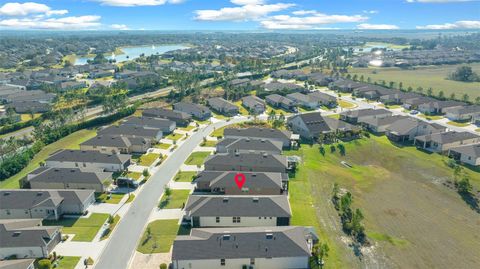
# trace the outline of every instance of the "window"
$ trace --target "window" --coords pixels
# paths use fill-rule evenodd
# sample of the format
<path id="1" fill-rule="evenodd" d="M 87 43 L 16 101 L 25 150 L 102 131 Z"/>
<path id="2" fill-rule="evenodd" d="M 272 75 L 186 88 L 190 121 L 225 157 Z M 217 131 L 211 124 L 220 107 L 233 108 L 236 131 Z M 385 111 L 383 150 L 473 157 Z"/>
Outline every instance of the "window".
<path id="1" fill-rule="evenodd" d="M 250 265 L 255 265 L 255 260 L 256 259 L 252 258 L 250 260 Z"/>
<path id="2" fill-rule="evenodd" d="M 241 222 L 240 217 L 233 217 L 233 223 L 240 223 Z"/>
<path id="3" fill-rule="evenodd" d="M 223 266 L 227 265 L 226 264 L 226 263 L 225 259 L 221 259 L 220 261 L 220 265 Z"/>
<path id="4" fill-rule="evenodd" d="M 216 217 L 216 223 L 219 223 L 220 221 L 220 217 Z"/>

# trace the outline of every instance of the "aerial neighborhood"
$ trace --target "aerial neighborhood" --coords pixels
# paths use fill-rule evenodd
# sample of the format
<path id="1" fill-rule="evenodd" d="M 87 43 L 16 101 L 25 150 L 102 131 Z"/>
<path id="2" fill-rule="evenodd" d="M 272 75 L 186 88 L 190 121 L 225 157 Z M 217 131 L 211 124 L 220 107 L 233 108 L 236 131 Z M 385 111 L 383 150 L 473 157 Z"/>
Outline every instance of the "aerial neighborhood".
<path id="1" fill-rule="evenodd" d="M 480 247 L 478 237 L 480 202 L 480 33 L 474 32 L 399 31 L 398 37 L 364 28 L 351 32 L 313 33 L 265 32 L 164 32 L 132 30 L 125 25 L 114 25 L 116 31 L 41 32 L 30 35 L 5 33 L 0 42 L 0 268 L 13 269 L 87 268 L 238 269 L 407 268 L 478 268 Z M 285 18 L 318 20 L 328 15 L 312 10 L 296 10 L 295 18 L 284 15 L 269 17 L 259 9 L 275 5 L 259 1 L 231 1 L 232 10 L 197 10 L 197 20 L 224 20 L 222 13 L 245 8 L 236 21 L 259 20 L 271 30 L 288 30 Z M 52 21 L 64 11 L 49 9 L 34 19 Z M 184 4 L 180 1 L 164 1 L 167 7 Z M 0 25 L 8 7 L 0 7 Z M 146 5 L 121 2 L 118 7 Z M 364 16 L 376 14 L 376 10 L 363 10 Z M 103 1 L 99 8 L 111 5 L 112 1 Z M 150 4 L 152 11 L 160 4 Z M 356 20 L 367 20 L 358 14 Z"/>

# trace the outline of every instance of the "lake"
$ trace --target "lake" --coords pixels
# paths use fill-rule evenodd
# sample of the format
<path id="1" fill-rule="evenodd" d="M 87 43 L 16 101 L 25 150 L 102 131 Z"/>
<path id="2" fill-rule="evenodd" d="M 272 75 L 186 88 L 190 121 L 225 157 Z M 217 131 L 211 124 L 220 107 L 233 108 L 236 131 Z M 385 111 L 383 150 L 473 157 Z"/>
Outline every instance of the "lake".
<path id="1" fill-rule="evenodd" d="M 162 54 L 174 50 L 185 49 L 189 47 L 182 45 L 153 45 L 151 46 L 143 46 L 129 47 L 125 47 L 119 48 L 125 53 L 118 55 L 114 55 L 112 52 L 112 55 L 104 55 L 108 59 L 114 59 L 118 62 L 122 62 L 134 59 L 140 57 L 141 53 L 147 56 L 158 54 Z M 87 64 L 87 60 L 93 60 L 93 57 L 78 57 L 75 61 L 75 65 L 82 65 Z"/>

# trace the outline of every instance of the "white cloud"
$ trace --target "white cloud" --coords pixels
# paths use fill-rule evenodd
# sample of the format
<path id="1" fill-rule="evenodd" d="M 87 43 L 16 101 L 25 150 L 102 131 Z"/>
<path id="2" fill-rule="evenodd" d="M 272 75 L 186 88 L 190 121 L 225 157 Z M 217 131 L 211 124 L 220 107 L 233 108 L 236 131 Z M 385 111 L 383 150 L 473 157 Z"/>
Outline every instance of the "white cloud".
<path id="1" fill-rule="evenodd" d="M 459 29 L 480 29 L 480 21 L 468 21 L 464 20 L 466 21 L 457 21 L 453 23 L 437 24 L 422 26 L 418 26 L 415 28 L 420 29 L 431 29 L 438 30 Z"/>
<path id="2" fill-rule="evenodd" d="M 11 2 L 13 3 L 7 3 L 0 7 L 0 15 L 9 16 L 26 16 L 32 14 L 44 14 L 48 16 L 55 15 L 63 15 L 69 12 L 66 10 L 52 10 L 48 5 L 33 2 L 29 2 L 21 3 Z"/>
<path id="3" fill-rule="evenodd" d="M 361 15 L 329 15 L 316 12 L 316 13 L 310 16 L 301 17 L 297 16 L 283 15 L 273 16 L 266 19 L 261 22 L 262 27 L 268 29 L 325 29 L 324 25 L 329 24 L 343 23 L 362 22 L 369 18 Z"/>
<path id="4" fill-rule="evenodd" d="M 410 3 L 416 3 L 414 2 L 421 3 L 450 3 L 463 2 L 467 2 L 480 1 L 478 0 L 405 0 Z"/>
<path id="5" fill-rule="evenodd" d="M 280 11 L 285 10 L 291 7 L 295 6 L 295 4 L 286 3 L 264 4 L 264 1 L 254 0 L 232 0 L 231 3 L 241 6 L 233 7 L 225 7 L 218 10 L 195 10 L 196 15 L 195 19 L 203 21 L 241 21 L 254 20 L 259 19 L 266 16 L 271 13 Z"/>
<path id="6" fill-rule="evenodd" d="M 127 25 L 123 24 L 114 24 L 110 25 L 111 28 L 117 30 L 129 30 L 129 27 Z"/>
<path id="7" fill-rule="evenodd" d="M 297 15 L 301 16 L 302 15 L 315 14 L 319 13 L 315 10 L 296 10 L 298 11 L 293 11 L 292 13 L 293 15 Z"/>
<path id="8" fill-rule="evenodd" d="M 368 14 L 376 14 L 380 12 L 377 10 L 364 10 L 361 12 Z"/>
<path id="9" fill-rule="evenodd" d="M 163 5 L 168 3 L 173 4 L 177 4 L 182 3 L 186 0 L 90 0 L 93 1 L 100 2 L 101 4 L 111 6 L 131 7 L 136 6 L 156 6 Z"/>
<path id="10" fill-rule="evenodd" d="M 92 29 L 97 28 L 101 25 L 100 21 L 101 17 L 99 16 L 88 15 L 84 16 L 77 16 L 58 18 L 41 19 L 31 18 L 25 18 L 17 19 L 19 18 L 0 20 L 0 26 L 12 28 L 25 29 L 53 29 L 57 30 L 62 29 Z"/>
<path id="11" fill-rule="evenodd" d="M 374 24 L 362 23 L 364 24 L 359 24 L 357 25 L 357 29 L 363 29 L 368 30 L 366 29 L 373 30 L 392 30 L 399 29 L 399 27 L 395 25 L 387 24 Z"/>

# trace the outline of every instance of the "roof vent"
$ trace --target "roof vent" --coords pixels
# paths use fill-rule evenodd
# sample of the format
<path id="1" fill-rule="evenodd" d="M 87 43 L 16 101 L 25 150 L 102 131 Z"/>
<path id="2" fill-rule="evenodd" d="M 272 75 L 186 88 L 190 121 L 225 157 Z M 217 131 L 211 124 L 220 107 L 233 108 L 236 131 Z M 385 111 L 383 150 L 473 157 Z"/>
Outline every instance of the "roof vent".
<path id="1" fill-rule="evenodd" d="M 254 203 L 258 203 L 259 199 L 258 197 L 254 197 L 253 200 Z"/>
<path id="2" fill-rule="evenodd" d="M 4 192 L 4 196 L 7 196 L 11 194 L 11 192 Z"/>
<path id="3" fill-rule="evenodd" d="M 37 192 L 36 196 L 37 195 L 38 196 L 42 196 L 43 193 L 41 192 Z"/>
<path id="4" fill-rule="evenodd" d="M 229 199 L 228 197 L 224 197 L 223 200 L 224 203 L 227 203 Z"/>
<path id="5" fill-rule="evenodd" d="M 266 158 L 268 157 L 268 154 L 267 153 L 263 153 L 263 157 Z"/>
<path id="6" fill-rule="evenodd" d="M 19 231 L 15 231 L 13 234 L 14 237 L 17 237 L 21 235 L 21 232 Z"/>
<path id="7" fill-rule="evenodd" d="M 230 235 L 228 234 L 224 234 L 222 238 L 224 239 L 222 240 L 230 240 Z"/>
<path id="8" fill-rule="evenodd" d="M 273 239 L 273 234 L 271 233 L 267 233 L 266 235 L 266 239 L 271 240 L 269 239 Z"/>

